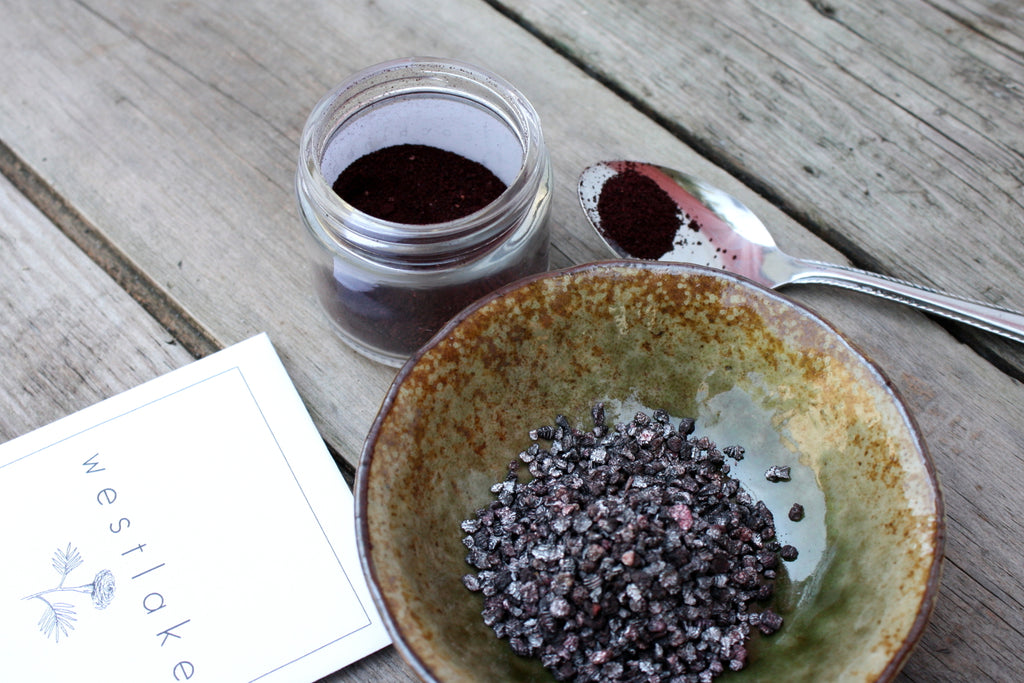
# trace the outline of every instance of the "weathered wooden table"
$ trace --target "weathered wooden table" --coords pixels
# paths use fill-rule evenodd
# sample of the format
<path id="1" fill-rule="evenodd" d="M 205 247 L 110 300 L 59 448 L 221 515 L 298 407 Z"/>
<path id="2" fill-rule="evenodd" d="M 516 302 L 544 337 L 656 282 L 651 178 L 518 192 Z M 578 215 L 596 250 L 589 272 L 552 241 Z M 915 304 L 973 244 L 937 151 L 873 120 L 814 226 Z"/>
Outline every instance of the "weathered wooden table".
<path id="1" fill-rule="evenodd" d="M 516 84 L 539 109 L 556 174 L 553 220 L 554 268 L 604 256 L 575 201 L 575 176 L 587 164 L 607 158 L 638 158 L 686 169 L 732 192 L 760 214 L 788 253 L 858 266 L 1013 308 L 1024 306 L 1024 3 L 989 0 L 784 0 L 767 4 L 750 0 L 630 0 L 227 1 L 3 0 L 0 4 L 0 344 L 0 440 L 7 440 L 260 331 L 268 331 L 324 437 L 348 473 L 395 370 L 365 360 L 337 341 L 314 301 L 293 190 L 299 133 L 310 109 L 326 90 L 365 65 L 418 53 L 460 59 L 491 69 Z M 900 679 L 918 681 L 1021 680 L 1024 669 L 1024 347 L 863 295 L 818 286 L 785 291 L 833 322 L 884 369 L 920 423 L 944 487 L 949 535 L 941 594 L 930 626 Z M 391 648 L 328 678 L 332 681 L 409 680 L 413 676 Z"/>

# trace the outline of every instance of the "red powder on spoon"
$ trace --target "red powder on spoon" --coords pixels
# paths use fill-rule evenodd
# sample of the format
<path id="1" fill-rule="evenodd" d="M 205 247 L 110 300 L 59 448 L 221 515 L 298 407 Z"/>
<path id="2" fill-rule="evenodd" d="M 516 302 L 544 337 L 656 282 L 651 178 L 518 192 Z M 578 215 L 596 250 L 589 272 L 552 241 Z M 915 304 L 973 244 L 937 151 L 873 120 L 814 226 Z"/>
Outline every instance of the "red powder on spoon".
<path id="1" fill-rule="evenodd" d="M 608 179 L 603 185 L 597 204 L 597 211 L 600 218 L 600 229 L 604 236 L 633 257 L 643 259 L 657 259 L 673 249 L 673 242 L 681 224 L 678 208 L 668 194 L 652 179 L 634 170 L 627 168 Z"/>

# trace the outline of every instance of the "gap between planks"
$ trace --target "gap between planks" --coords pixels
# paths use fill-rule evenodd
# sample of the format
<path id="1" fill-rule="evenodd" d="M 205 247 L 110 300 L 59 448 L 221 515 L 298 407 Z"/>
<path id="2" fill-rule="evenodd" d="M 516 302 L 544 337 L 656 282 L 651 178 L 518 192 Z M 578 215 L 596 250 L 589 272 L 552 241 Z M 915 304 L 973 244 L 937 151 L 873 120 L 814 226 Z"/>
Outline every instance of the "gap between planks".
<path id="1" fill-rule="evenodd" d="M 133 261 L 111 242 L 47 183 L 4 142 L 0 140 L 0 172 L 69 239 L 152 317 L 194 358 L 198 359 L 222 349 L 224 345 L 181 307 L 166 291 L 135 265 Z M 324 443 L 349 486 L 353 486 L 355 470 L 330 443 Z"/>
<path id="2" fill-rule="evenodd" d="M 767 184 L 714 150 L 712 146 L 677 122 L 663 115 L 632 93 L 626 85 L 588 64 L 569 47 L 499 0 L 483 0 L 486 4 L 517 25 L 677 139 L 745 185 L 816 236 L 844 255 L 853 267 L 899 279 L 899 275 L 891 272 L 867 251 L 842 235 L 820 224 L 776 192 Z M 968 347 L 1001 372 L 1018 381 L 1024 382 L 1023 356 L 1017 343 L 938 316 L 923 313 L 960 343 Z M 831 20 L 835 10 L 827 1 L 811 0 L 812 9 Z"/>

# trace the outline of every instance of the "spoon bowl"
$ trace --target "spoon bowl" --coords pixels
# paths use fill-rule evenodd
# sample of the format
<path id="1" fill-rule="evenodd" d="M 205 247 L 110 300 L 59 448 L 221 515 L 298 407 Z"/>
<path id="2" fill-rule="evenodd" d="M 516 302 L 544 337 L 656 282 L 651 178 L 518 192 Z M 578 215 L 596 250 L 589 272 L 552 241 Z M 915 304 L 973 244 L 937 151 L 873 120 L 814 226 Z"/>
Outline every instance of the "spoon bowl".
<path id="1" fill-rule="evenodd" d="M 741 202 L 725 192 L 699 179 L 670 168 L 634 161 L 605 161 L 586 168 L 579 178 L 578 195 L 587 218 L 610 250 L 619 258 L 636 259 L 615 239 L 622 229 L 643 230 L 642 218 L 631 225 L 620 225 L 604 218 L 601 208 L 602 193 L 608 181 L 621 174 L 640 174 L 651 192 L 664 193 L 676 206 L 679 225 L 669 249 L 655 260 L 697 264 L 725 270 L 771 288 L 792 284 L 829 284 L 877 296 L 908 305 L 1024 343 L 1024 315 L 1010 310 L 940 292 L 893 278 L 843 266 L 797 258 L 782 252 L 761 220 Z"/>

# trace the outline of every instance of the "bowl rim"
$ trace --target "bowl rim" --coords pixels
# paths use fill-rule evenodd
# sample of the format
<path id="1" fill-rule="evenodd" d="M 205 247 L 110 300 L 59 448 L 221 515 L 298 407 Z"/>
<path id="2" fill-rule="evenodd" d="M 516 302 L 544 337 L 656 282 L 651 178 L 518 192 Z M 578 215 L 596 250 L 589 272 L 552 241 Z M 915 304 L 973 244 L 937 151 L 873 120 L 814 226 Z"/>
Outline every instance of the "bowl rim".
<path id="1" fill-rule="evenodd" d="M 364 440 L 355 474 L 355 528 L 358 554 L 370 594 L 393 644 L 405 661 L 424 682 L 437 683 L 441 681 L 406 640 L 399 629 L 387 598 L 380 589 L 377 569 L 371 556 L 372 544 L 367 517 L 368 484 L 375 446 L 385 419 L 391 410 L 402 385 L 422 358 L 445 339 L 455 328 L 482 308 L 509 293 L 543 280 L 565 278 L 584 273 L 633 269 L 651 272 L 679 272 L 727 280 L 789 308 L 823 328 L 858 358 L 889 395 L 908 429 L 933 493 L 935 524 L 931 539 L 934 550 L 917 613 L 900 646 L 875 679 L 875 683 L 888 683 L 896 677 L 916 647 L 929 623 L 940 590 L 946 538 L 946 525 L 944 496 L 935 465 L 916 419 L 907 407 L 902 395 L 878 364 L 829 321 L 804 304 L 741 275 L 697 264 L 623 259 L 609 259 L 578 264 L 534 274 L 500 287 L 470 304 L 452 318 L 403 364 L 395 376 Z"/>

